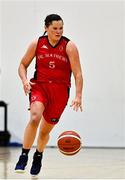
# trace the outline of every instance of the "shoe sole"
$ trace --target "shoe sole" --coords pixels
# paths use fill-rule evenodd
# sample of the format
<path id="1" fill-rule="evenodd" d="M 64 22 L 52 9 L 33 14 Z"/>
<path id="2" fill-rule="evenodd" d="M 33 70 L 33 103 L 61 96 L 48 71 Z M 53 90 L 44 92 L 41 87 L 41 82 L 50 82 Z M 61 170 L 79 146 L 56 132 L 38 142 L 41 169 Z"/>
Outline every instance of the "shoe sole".
<path id="1" fill-rule="evenodd" d="M 27 167 L 26 165 L 24 170 L 19 169 L 15 170 L 15 173 L 25 173 L 26 171 L 26 167 Z"/>
<path id="2" fill-rule="evenodd" d="M 19 169 L 14 171 L 17 173 L 25 173 L 25 170 L 21 170 Z"/>
<path id="3" fill-rule="evenodd" d="M 38 174 L 36 175 L 32 175 L 31 173 L 31 177 L 34 178 L 38 178 Z"/>

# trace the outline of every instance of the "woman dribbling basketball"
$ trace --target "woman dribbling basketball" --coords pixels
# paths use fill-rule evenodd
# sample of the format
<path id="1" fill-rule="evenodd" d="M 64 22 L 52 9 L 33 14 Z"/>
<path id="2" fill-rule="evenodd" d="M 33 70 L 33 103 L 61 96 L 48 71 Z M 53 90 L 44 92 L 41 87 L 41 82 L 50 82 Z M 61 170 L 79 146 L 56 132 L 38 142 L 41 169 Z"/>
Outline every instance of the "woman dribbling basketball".
<path id="1" fill-rule="evenodd" d="M 75 81 L 76 91 L 75 97 L 71 105 L 75 111 L 78 111 L 79 107 L 82 112 L 82 105 L 81 101 L 82 97 L 82 91 L 83 81 L 80 63 L 78 51 L 74 43 L 67 38 L 62 36 L 63 32 L 63 20 L 59 15 L 55 14 L 51 14 L 46 17 L 45 22 L 45 31 L 44 35 L 37 40 L 33 41 L 29 46 L 19 65 L 19 75 L 22 81 L 23 86 L 25 94 L 29 94 L 30 104 L 30 120 L 26 127 L 24 135 L 24 139 L 23 143 L 22 152 L 16 165 L 15 170 L 16 172 L 20 172 L 24 171 L 28 161 L 28 154 L 33 144 L 36 134 L 39 123 L 41 122 L 37 142 L 37 147 L 35 152 L 33 158 L 32 166 L 30 171 L 31 175 L 37 175 L 40 171 L 42 164 L 42 160 L 43 152 L 47 143 L 49 139 L 49 134 L 54 127 L 58 122 L 60 117 L 64 110 L 68 100 L 69 96 L 70 81 L 71 77 L 71 73 L 73 73 Z M 33 78 L 29 81 L 27 78 L 27 68 L 36 56 L 36 69 Z"/>

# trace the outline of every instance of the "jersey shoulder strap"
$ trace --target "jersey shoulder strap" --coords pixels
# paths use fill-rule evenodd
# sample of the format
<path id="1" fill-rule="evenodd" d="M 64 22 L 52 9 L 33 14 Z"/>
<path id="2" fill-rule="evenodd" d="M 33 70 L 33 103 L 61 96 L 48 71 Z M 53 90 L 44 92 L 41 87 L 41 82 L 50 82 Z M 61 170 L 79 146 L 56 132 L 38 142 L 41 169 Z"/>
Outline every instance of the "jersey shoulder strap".
<path id="1" fill-rule="evenodd" d="M 68 42 L 70 41 L 70 39 L 64 36 L 61 37 Z"/>
<path id="2" fill-rule="evenodd" d="M 45 34 L 44 36 L 40 36 L 38 39 L 38 41 L 42 39 L 46 39 L 47 37 Z"/>

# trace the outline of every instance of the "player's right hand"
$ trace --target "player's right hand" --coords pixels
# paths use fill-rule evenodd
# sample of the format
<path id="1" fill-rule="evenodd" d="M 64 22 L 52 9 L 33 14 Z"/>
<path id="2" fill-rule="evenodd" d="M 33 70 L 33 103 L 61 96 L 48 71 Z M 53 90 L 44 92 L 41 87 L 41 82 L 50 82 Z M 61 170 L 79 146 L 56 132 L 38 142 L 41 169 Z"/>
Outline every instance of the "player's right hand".
<path id="1" fill-rule="evenodd" d="M 26 95 L 30 93 L 31 91 L 32 85 L 36 84 L 30 81 L 26 80 L 23 82 L 23 85 L 24 91 Z"/>

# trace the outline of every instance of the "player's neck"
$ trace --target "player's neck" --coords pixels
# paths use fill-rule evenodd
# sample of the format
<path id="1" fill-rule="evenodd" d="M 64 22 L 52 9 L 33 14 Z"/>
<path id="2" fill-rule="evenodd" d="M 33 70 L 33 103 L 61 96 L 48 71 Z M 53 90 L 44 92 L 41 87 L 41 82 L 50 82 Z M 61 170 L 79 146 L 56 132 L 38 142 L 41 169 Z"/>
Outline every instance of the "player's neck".
<path id="1" fill-rule="evenodd" d="M 55 40 L 50 38 L 49 36 L 48 39 L 48 40 L 51 45 L 54 46 L 57 44 L 58 44 L 59 40 Z"/>

